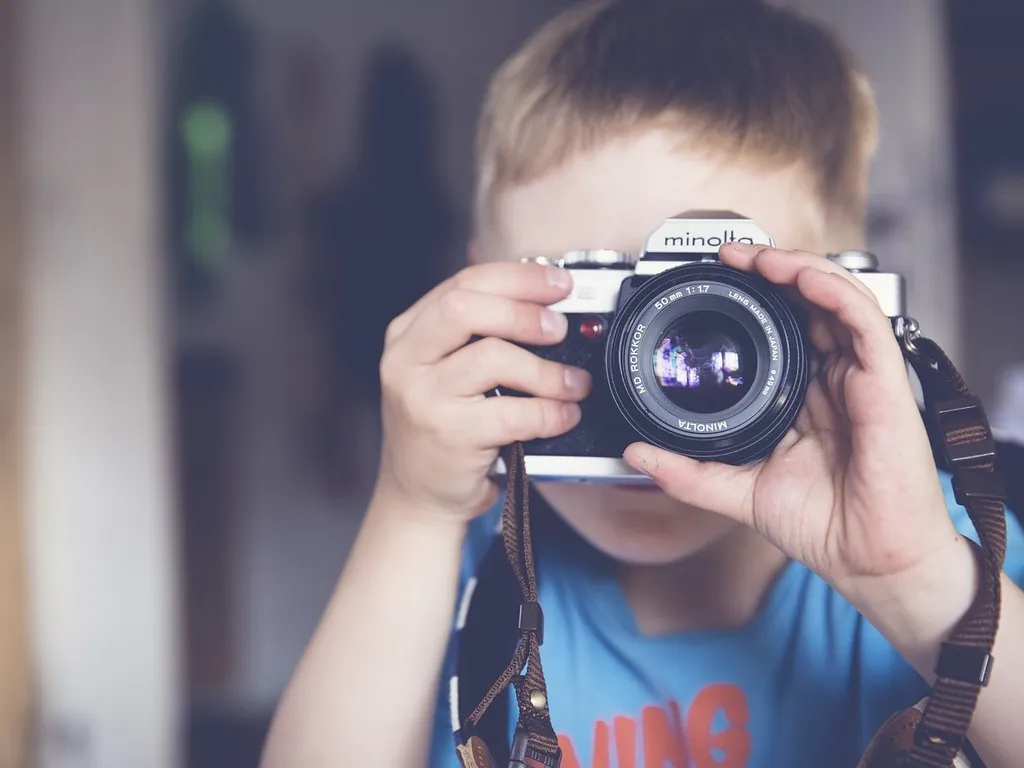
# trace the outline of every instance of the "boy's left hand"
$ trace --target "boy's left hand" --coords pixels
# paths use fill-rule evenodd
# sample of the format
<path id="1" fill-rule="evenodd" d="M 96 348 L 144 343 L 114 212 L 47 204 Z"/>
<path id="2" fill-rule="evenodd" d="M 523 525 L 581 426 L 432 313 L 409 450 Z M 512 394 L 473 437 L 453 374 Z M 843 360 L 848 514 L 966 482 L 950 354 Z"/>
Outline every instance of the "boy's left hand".
<path id="1" fill-rule="evenodd" d="M 809 382 L 805 404 L 793 428 L 764 463 L 743 467 L 700 462 L 643 444 L 632 444 L 625 453 L 627 463 L 651 476 L 666 493 L 689 504 L 739 520 L 751 526 L 789 556 L 811 568 L 857 605 L 880 597 L 901 602 L 921 595 L 892 594 L 899 585 L 937 584 L 936 575 L 965 563 L 963 542 L 949 517 L 927 435 L 908 378 L 903 355 L 888 320 L 869 291 L 849 272 L 818 255 L 731 243 L 721 248 L 721 261 L 740 270 L 756 271 L 776 285 L 793 287 L 811 309 L 810 338 L 823 360 Z M 961 569 L 956 577 L 967 582 Z"/>

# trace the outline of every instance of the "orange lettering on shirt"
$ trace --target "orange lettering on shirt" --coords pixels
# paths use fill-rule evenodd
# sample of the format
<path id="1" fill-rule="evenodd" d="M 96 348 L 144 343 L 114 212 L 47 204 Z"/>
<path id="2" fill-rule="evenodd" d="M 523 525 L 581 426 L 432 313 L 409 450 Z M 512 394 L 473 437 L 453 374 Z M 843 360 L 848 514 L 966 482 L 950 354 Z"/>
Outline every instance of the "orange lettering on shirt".
<path id="1" fill-rule="evenodd" d="M 592 768 L 610 768 L 609 733 L 608 725 L 604 722 L 599 720 L 595 724 L 593 747 Z M 562 751 L 562 768 L 583 768 L 577 755 L 572 740 L 568 735 L 560 734 L 558 738 L 559 745 Z"/>
<path id="2" fill-rule="evenodd" d="M 615 717 L 614 723 L 618 762 L 616 768 L 636 768 L 636 733 L 637 727 L 636 722 L 632 717 Z"/>
<path id="3" fill-rule="evenodd" d="M 685 725 L 682 711 L 677 701 L 670 700 L 666 708 L 653 705 L 643 708 L 639 719 L 642 738 L 642 764 L 638 764 L 637 718 L 617 715 L 611 726 L 601 719 L 595 722 L 591 768 L 688 768 L 691 764 L 697 768 L 744 768 L 749 758 L 752 747 L 749 725 L 749 705 L 743 690 L 734 685 L 716 684 L 699 691 L 687 713 Z M 562 768 L 588 768 L 581 763 L 570 736 L 561 733 L 558 738 L 562 753 Z M 725 717 L 726 727 L 717 731 L 713 730 L 718 713 Z M 613 757 L 611 746 L 611 730 L 614 729 L 615 749 Z"/>
<path id="4" fill-rule="evenodd" d="M 751 750 L 751 735 L 746 729 L 749 718 L 749 706 L 743 691 L 736 686 L 720 684 L 709 686 L 700 691 L 692 703 L 687 719 L 687 740 L 696 768 L 742 768 L 746 763 Z M 724 730 L 712 732 L 715 716 L 720 710 L 724 713 L 728 725 Z M 720 750 L 721 759 L 712 751 Z"/>
<path id="5" fill-rule="evenodd" d="M 688 768 L 688 763 L 678 704 L 671 701 L 673 722 L 670 726 L 668 713 L 661 707 L 651 706 L 645 707 L 642 712 L 642 727 L 644 754 L 643 768 Z"/>
<path id="6" fill-rule="evenodd" d="M 562 768 L 581 768 L 578 757 L 576 755 L 573 743 L 570 737 L 564 734 L 559 734 L 558 739 L 559 746 L 562 752 Z"/>
<path id="7" fill-rule="evenodd" d="M 594 749 L 592 763 L 592 768 L 609 768 L 610 753 L 609 748 L 609 729 L 607 724 L 603 721 L 598 720 L 595 725 L 594 744 Z"/>

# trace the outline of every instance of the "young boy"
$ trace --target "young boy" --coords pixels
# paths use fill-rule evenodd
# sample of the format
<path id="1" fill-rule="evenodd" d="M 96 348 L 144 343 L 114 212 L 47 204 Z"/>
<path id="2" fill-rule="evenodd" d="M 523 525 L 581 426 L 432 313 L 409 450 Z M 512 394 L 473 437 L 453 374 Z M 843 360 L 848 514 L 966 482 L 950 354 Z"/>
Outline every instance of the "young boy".
<path id="1" fill-rule="evenodd" d="M 720 259 L 799 293 L 814 312 L 812 337 L 823 358 L 798 423 L 768 461 L 751 468 L 699 463 L 643 445 L 629 446 L 624 459 L 656 480 L 655 491 L 606 486 L 540 485 L 541 495 L 596 556 L 582 559 L 547 550 L 538 576 L 547 625 L 543 653 L 553 720 L 568 768 L 853 766 L 881 722 L 927 695 L 939 647 L 974 599 L 978 583 L 969 522 L 935 467 L 893 332 L 879 308 L 850 277 L 816 254 L 862 246 L 868 168 L 875 139 L 874 105 L 868 86 L 830 35 L 788 11 L 740 0 L 604 0 L 580 5 L 543 28 L 496 75 L 484 112 L 479 150 L 479 200 L 471 267 L 436 288 L 391 324 L 382 361 L 385 441 L 375 496 L 335 594 L 280 707 L 265 753 L 264 768 L 456 766 L 443 671 L 451 640 L 457 596 L 494 535 L 497 489 L 487 475 L 500 445 L 564 433 L 575 425 L 591 383 L 584 372 L 539 359 L 516 344 L 556 344 L 567 332 L 565 317 L 546 309 L 571 291 L 566 272 L 520 261 L 590 247 L 636 252 L 661 221 L 686 210 L 730 210 L 755 220 L 774 236 L 780 250 L 723 246 Z M 1019 766 L 1024 750 L 1020 691 L 1024 689 L 1024 595 L 1012 581 L 1024 579 L 1024 540 L 1011 524 L 1001 627 L 992 682 L 983 690 L 970 736 L 989 768 Z M 533 398 L 485 398 L 497 384 L 528 392 Z"/>

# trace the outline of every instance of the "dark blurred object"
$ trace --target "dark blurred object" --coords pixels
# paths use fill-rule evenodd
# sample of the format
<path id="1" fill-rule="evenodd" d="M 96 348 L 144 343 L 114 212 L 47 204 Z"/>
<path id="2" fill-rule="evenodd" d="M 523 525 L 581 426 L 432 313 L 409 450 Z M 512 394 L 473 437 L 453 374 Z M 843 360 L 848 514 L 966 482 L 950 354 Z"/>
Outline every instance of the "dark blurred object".
<path id="1" fill-rule="evenodd" d="M 257 54 L 254 38 L 246 24 L 226 0 L 202 0 L 188 16 L 170 66 L 170 102 L 167 114 L 169 208 L 168 224 L 177 285 L 186 301 L 204 298 L 214 289 L 222 263 L 239 244 L 257 245 L 269 234 L 271 204 L 266 177 L 266 153 L 261 134 L 263 123 L 258 106 L 255 83 Z"/>
<path id="2" fill-rule="evenodd" d="M 355 412 L 379 411 L 379 363 L 387 324 L 443 278 L 456 230 L 456 214 L 438 167 L 436 140 L 437 127 L 434 87 L 414 57 L 400 46 L 383 45 L 374 52 L 367 65 L 352 169 L 311 201 L 308 223 L 312 266 L 307 285 L 325 330 L 331 395 L 326 418 L 319 420 L 329 432 L 325 449 L 329 466 L 339 473 L 354 465 L 347 451 L 356 450 L 358 439 L 350 430 Z"/>
<path id="3" fill-rule="evenodd" d="M 1024 66 L 1024 4 L 1016 0 L 947 0 L 948 31 L 951 48 L 953 92 L 955 108 L 956 145 L 962 218 L 962 240 L 980 253 L 999 254 L 1001 258 L 1021 258 L 1024 233 L 1024 121 L 1024 90 L 1019 85 Z"/>
<path id="4" fill-rule="evenodd" d="M 867 221 L 867 236 L 869 242 L 893 237 L 901 225 L 903 218 L 899 213 L 890 207 L 878 205 L 869 206 Z"/>
<path id="5" fill-rule="evenodd" d="M 997 440 L 997 471 L 1001 473 L 1006 485 L 1010 500 L 1008 505 L 1012 513 L 1024 524 L 1024 470 L 1024 445 L 1014 440 Z"/>
<path id="6" fill-rule="evenodd" d="M 243 712 L 231 708 L 211 706 L 196 706 L 191 709 L 187 725 L 189 745 L 187 759 L 187 768 L 253 768 L 259 765 L 264 742 L 268 733 L 273 713 Z"/>
<path id="7" fill-rule="evenodd" d="M 231 588 L 235 552 L 233 531 L 237 530 L 236 503 L 236 467 L 239 430 L 238 402 L 240 377 L 230 356 L 216 350 L 196 350 L 179 355 L 177 374 L 177 455 L 182 521 L 186 617 L 186 648 L 189 688 L 193 695 L 219 695 L 232 683 L 234 636 L 231 628 L 237 625 L 236 600 Z"/>

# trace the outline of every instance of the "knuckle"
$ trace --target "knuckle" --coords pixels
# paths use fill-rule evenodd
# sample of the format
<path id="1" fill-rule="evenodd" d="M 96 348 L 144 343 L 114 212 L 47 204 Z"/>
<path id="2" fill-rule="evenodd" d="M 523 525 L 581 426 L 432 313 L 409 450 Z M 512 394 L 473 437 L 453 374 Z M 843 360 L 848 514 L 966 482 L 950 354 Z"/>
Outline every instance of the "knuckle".
<path id="1" fill-rule="evenodd" d="M 407 392 L 402 388 L 395 364 L 388 362 L 382 364 L 380 377 L 381 383 L 382 397 L 391 402 L 402 406 Z"/>
<path id="2" fill-rule="evenodd" d="M 871 300 L 875 304 L 880 306 L 878 299 L 869 286 L 853 272 L 840 265 L 835 265 L 834 273 L 842 277 L 856 287 L 858 291 Z"/>
<path id="3" fill-rule="evenodd" d="M 476 359 L 473 364 L 482 370 L 493 371 L 502 368 L 507 355 L 506 343 L 496 337 L 487 337 L 475 342 L 475 349 Z"/>
<path id="4" fill-rule="evenodd" d="M 390 409 L 405 423 L 421 431 L 433 429 L 435 408 L 430 407 L 432 401 L 436 399 L 430 396 L 431 385 L 428 371 L 424 371 L 418 375 L 410 377 L 408 367 L 403 365 L 392 355 L 385 355 L 381 368 L 381 383 L 382 397 Z"/>
<path id="5" fill-rule="evenodd" d="M 396 397 L 404 420 L 417 430 L 430 432 L 434 431 L 434 423 L 432 417 L 434 410 L 429 407 L 423 407 L 426 399 L 411 391 L 404 391 Z"/>
<path id="6" fill-rule="evenodd" d="M 480 342 L 484 342 L 480 359 L 477 365 L 480 371 L 508 386 L 514 386 L 519 378 L 520 365 L 516 356 L 516 348 L 510 343 L 504 340 L 493 337 L 488 337 Z"/>
<path id="7" fill-rule="evenodd" d="M 522 428 L 524 411 L 520 402 L 520 398 L 510 398 L 504 402 L 505 407 L 498 409 L 497 416 L 499 430 L 505 440 L 517 439 L 523 432 Z"/>
<path id="8" fill-rule="evenodd" d="M 441 312 L 444 318 L 448 321 L 456 324 L 463 325 L 467 320 L 471 310 L 471 300 L 469 292 L 465 289 L 461 288 L 455 288 L 447 292 L 441 299 Z"/>
<path id="9" fill-rule="evenodd" d="M 390 390 L 396 380 L 395 376 L 397 372 L 393 354 L 389 350 L 385 350 L 379 362 L 379 371 L 382 389 Z"/>
<path id="10" fill-rule="evenodd" d="M 384 342 L 385 347 L 391 345 L 400 336 L 406 325 L 406 315 L 404 313 L 397 316 L 390 321 L 385 329 Z"/>

